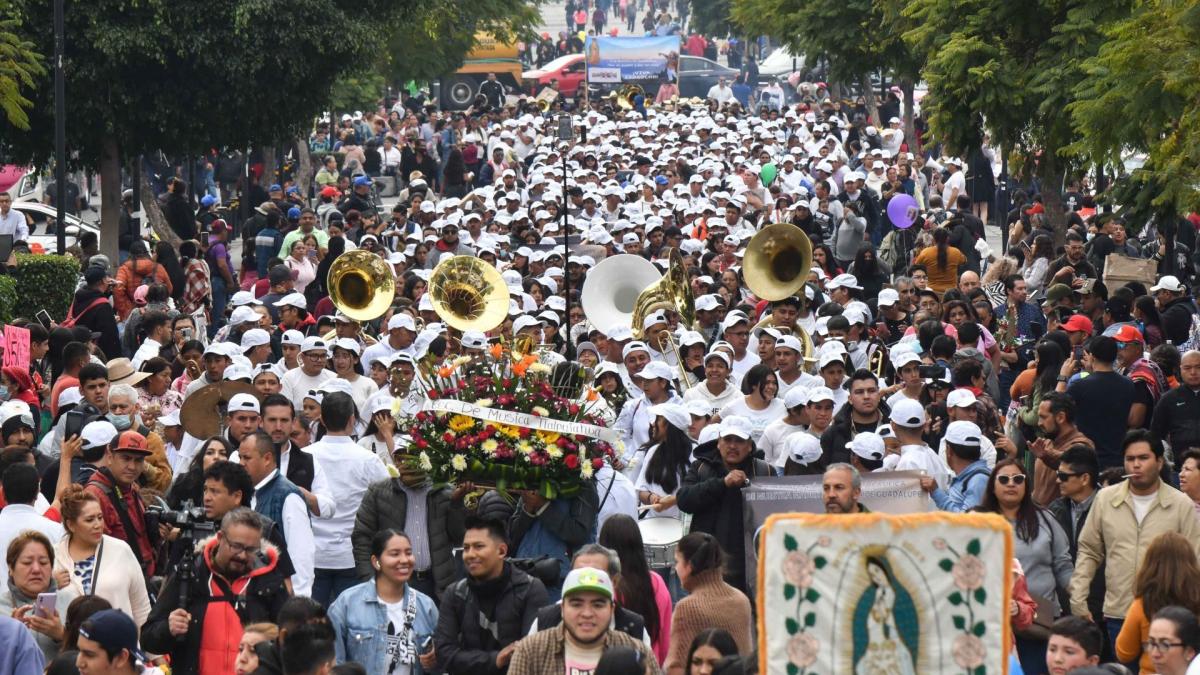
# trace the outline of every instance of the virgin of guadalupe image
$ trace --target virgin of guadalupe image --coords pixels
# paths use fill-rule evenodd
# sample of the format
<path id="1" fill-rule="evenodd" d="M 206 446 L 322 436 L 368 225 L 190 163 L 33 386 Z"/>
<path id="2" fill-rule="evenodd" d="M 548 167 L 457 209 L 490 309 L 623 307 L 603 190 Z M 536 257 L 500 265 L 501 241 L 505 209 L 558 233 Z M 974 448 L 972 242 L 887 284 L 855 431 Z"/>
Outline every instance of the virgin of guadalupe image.
<path id="1" fill-rule="evenodd" d="M 852 624 L 854 675 L 914 675 L 919 646 L 919 626 L 917 613 L 911 596 L 905 587 L 899 583 L 885 554 L 864 557 L 864 565 L 869 584 L 855 606 Z"/>

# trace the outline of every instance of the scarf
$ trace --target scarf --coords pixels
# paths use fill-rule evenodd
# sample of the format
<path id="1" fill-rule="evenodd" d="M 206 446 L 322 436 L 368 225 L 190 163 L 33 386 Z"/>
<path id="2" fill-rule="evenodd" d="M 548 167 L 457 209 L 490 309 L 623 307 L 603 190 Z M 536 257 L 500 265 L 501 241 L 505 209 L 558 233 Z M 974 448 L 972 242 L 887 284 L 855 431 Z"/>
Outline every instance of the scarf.
<path id="1" fill-rule="evenodd" d="M 1141 358 L 1134 362 L 1127 370 L 1126 375 L 1135 382 L 1143 382 L 1149 390 L 1154 401 L 1157 402 L 1160 397 L 1167 387 L 1166 378 L 1157 364 L 1145 358 Z"/>

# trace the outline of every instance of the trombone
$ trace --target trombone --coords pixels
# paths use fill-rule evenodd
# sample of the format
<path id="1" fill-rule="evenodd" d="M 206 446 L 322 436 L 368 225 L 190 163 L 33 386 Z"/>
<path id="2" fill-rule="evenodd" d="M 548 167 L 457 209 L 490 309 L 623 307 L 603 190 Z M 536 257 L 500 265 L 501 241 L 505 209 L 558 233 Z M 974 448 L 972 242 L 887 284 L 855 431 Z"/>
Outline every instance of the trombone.
<path id="1" fill-rule="evenodd" d="M 676 312 L 685 326 L 691 325 L 695 321 L 694 301 L 680 253 L 676 250 L 670 249 L 668 273 L 644 289 L 637 298 L 631 319 L 633 338 L 640 340 L 649 339 L 645 332 L 644 323 L 645 318 L 657 310 L 664 309 Z M 654 335 L 661 349 L 663 341 L 669 344 L 676 358 L 681 377 L 681 388 L 686 389 L 690 388 L 685 361 L 672 334 L 665 329 Z"/>

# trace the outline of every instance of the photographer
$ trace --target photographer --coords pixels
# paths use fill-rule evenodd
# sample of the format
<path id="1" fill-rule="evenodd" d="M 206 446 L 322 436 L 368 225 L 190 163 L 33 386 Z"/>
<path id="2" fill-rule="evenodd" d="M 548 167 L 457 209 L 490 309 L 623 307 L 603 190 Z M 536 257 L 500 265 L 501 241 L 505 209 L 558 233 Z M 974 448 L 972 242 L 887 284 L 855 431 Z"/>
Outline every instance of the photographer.
<path id="1" fill-rule="evenodd" d="M 248 508 L 238 507 L 225 514 L 218 533 L 201 544 L 201 549 L 191 569 L 182 569 L 168 577 L 156 604 L 142 629 L 143 646 L 151 652 L 171 655 L 173 671 L 178 675 L 233 672 L 243 627 L 252 623 L 275 621 L 283 604 L 289 597 L 284 577 L 277 568 L 279 557 L 275 547 L 263 541 L 263 523 L 260 517 Z"/>

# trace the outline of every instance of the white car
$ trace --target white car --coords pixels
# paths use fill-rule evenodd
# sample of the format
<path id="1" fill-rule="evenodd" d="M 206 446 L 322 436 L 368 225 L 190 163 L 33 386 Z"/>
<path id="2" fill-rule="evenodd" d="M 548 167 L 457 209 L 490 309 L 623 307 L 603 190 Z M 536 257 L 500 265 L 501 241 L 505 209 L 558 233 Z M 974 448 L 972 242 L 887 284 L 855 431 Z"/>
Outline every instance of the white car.
<path id="1" fill-rule="evenodd" d="M 760 78 L 785 78 L 794 71 L 805 71 L 805 57 L 801 54 L 794 55 L 785 47 L 778 47 L 759 63 L 759 70 Z"/>
<path id="2" fill-rule="evenodd" d="M 32 252 L 57 253 L 57 236 L 54 232 L 46 233 L 46 222 L 55 218 L 57 213 L 56 208 L 39 202 L 21 201 L 12 204 L 12 209 L 25 214 L 35 221 L 41 219 L 41 223 L 34 222 L 29 243 Z M 68 213 L 65 215 L 66 225 L 66 247 L 72 246 L 81 233 L 87 231 L 94 232 L 98 238 L 101 230 L 98 225 L 84 220 Z"/>

